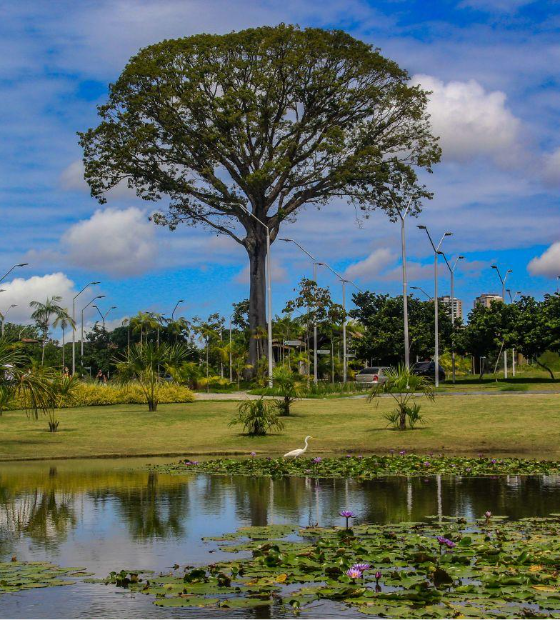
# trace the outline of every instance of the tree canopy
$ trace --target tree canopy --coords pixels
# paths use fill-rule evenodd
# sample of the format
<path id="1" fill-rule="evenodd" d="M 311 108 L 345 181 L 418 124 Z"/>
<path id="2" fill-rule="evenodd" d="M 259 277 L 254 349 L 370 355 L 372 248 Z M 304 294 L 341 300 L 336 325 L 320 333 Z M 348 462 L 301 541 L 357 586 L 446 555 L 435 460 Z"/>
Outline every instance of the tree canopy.
<path id="1" fill-rule="evenodd" d="M 415 173 L 418 167 L 430 171 L 441 155 L 426 114 L 427 94 L 418 86 L 410 86 L 408 73 L 371 46 L 339 30 L 306 29 L 284 24 L 274 27 L 261 27 L 223 35 L 202 34 L 150 45 L 134 55 L 110 90 L 108 102 L 99 108 L 100 125 L 79 135 L 84 152 L 85 175 L 93 196 L 104 202 L 106 192 L 123 181 L 146 201 L 161 201 L 154 222 L 174 228 L 180 224 L 201 225 L 230 237 L 245 247 L 250 259 L 250 297 L 249 322 L 252 330 L 265 324 L 265 229 L 255 218 L 268 227 L 273 242 L 283 221 L 294 220 L 302 205 L 323 205 L 338 196 L 366 212 L 379 207 L 392 213 L 400 191 L 405 185 L 417 211 L 423 198 L 432 197 Z M 253 348 L 250 362 L 256 362 Z"/>

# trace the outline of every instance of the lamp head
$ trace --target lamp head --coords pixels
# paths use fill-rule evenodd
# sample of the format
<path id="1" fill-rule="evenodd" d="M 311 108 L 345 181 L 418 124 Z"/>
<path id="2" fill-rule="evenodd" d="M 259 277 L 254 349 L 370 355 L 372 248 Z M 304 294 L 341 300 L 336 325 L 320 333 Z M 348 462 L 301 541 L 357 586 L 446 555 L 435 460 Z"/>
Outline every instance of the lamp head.
<path id="1" fill-rule="evenodd" d="M 426 230 L 426 226 L 424 225 L 417 225 L 417 229 L 418 228 L 422 230 Z"/>
<path id="2" fill-rule="evenodd" d="M 184 299 L 179 299 L 177 303 L 184 303 Z"/>
<path id="3" fill-rule="evenodd" d="M 293 239 L 289 238 L 279 238 L 279 240 L 286 242 L 293 242 Z"/>
<path id="4" fill-rule="evenodd" d="M 508 269 L 506 273 L 512 273 L 512 269 Z"/>
<path id="5" fill-rule="evenodd" d="M 23 267 L 28 265 L 28 263 L 19 263 L 21 264 L 17 264 L 16 267 Z"/>
<path id="6" fill-rule="evenodd" d="M 444 235 L 444 237 L 451 236 L 454 234 L 451 232 L 445 232 Z"/>
<path id="7" fill-rule="evenodd" d="M 463 255 L 459 255 L 461 256 L 458 256 L 458 260 L 461 260 L 465 258 Z"/>
<path id="8" fill-rule="evenodd" d="M 98 299 L 106 297 L 106 295 L 102 294 L 104 295 L 99 295 L 96 297 L 94 298 L 97 299 Z"/>
<path id="9" fill-rule="evenodd" d="M 96 285 L 100 284 L 100 281 L 93 281 L 95 282 L 91 282 L 90 285 Z"/>
<path id="10" fill-rule="evenodd" d="M 491 268 L 496 269 L 498 268 L 497 265 L 491 265 Z"/>

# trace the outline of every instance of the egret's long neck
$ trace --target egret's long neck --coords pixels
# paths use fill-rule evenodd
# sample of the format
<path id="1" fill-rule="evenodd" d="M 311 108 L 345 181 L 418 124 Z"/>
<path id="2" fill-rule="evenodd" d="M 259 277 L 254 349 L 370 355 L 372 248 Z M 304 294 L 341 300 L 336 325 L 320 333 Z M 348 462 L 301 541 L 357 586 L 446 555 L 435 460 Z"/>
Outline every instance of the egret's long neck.
<path id="1" fill-rule="evenodd" d="M 306 436 L 305 441 L 305 446 L 304 450 L 307 450 L 308 446 L 308 439 Z"/>

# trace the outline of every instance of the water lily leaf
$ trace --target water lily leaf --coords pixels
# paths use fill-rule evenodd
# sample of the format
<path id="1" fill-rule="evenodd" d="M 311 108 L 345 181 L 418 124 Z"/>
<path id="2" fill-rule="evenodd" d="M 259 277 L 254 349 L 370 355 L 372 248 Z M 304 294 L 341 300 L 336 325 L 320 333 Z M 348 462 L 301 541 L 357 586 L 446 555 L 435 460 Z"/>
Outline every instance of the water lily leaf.
<path id="1" fill-rule="evenodd" d="M 162 607 L 209 607 L 217 605 L 219 599 L 213 599 L 201 597 L 178 597 L 174 598 L 163 598 L 155 600 L 155 605 Z"/>

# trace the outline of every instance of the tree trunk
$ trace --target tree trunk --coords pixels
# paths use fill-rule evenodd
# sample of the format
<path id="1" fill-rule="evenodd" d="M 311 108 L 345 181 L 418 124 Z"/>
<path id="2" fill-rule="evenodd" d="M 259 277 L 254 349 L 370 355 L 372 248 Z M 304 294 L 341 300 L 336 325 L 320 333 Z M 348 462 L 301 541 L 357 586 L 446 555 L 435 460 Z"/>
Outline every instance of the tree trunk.
<path id="1" fill-rule="evenodd" d="M 255 337 L 260 327 L 266 329 L 267 322 L 266 319 L 266 241 L 263 235 L 258 236 L 256 235 L 247 239 L 246 248 L 249 258 L 250 266 L 249 323 L 250 330 L 249 355 L 248 362 L 251 367 L 248 374 L 252 377 L 256 374 L 256 366 L 259 360 L 260 354 L 260 349 L 258 341 Z M 263 341 L 263 350 L 265 349 Z"/>
<path id="2" fill-rule="evenodd" d="M 401 405 L 400 410 L 399 429 L 402 431 L 406 430 L 406 409 L 404 409 Z"/>
<path id="3" fill-rule="evenodd" d="M 544 364 L 542 364 L 536 357 L 535 360 L 536 364 L 543 368 L 544 369 L 549 373 L 552 380 L 556 379 L 555 378 L 554 375 L 552 371 L 549 367 Z"/>

